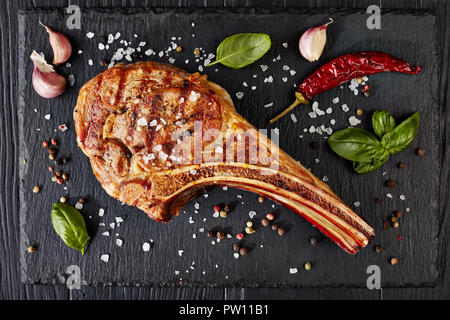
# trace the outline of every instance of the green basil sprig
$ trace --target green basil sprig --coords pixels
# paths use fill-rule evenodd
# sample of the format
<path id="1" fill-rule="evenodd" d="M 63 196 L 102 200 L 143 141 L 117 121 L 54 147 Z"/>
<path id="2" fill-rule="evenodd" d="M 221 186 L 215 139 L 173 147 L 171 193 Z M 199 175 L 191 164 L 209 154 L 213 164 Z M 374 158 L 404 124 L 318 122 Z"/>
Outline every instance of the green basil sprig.
<path id="1" fill-rule="evenodd" d="M 65 243 L 67 245 L 72 248 L 80 251 L 84 255 L 86 244 L 88 240 L 88 235 L 85 222 L 83 217 L 77 209 L 67 204 L 61 203 L 56 203 L 52 205 L 51 220 L 54 229 L 58 235 Z"/>
<path id="2" fill-rule="evenodd" d="M 348 160 L 353 161 L 353 168 L 356 173 L 361 174 L 367 174 L 375 171 L 388 160 L 390 154 L 395 154 L 404 150 L 411 145 L 417 134 L 420 121 L 419 113 L 417 112 L 397 126 L 395 126 L 395 119 L 385 110 L 375 111 L 372 117 L 372 125 L 377 136 L 365 130 L 360 128 L 349 128 L 338 131 L 329 137 L 328 142 L 332 150 L 340 156 Z M 377 137 L 382 138 L 380 141 Z"/>
<path id="3" fill-rule="evenodd" d="M 260 33 L 239 33 L 225 38 L 218 46 L 216 54 L 216 61 L 213 62 L 207 65 L 207 67 L 220 63 L 228 67 L 235 69 L 240 69 L 254 62 L 262 57 L 271 47 L 271 40 L 269 35 Z"/>

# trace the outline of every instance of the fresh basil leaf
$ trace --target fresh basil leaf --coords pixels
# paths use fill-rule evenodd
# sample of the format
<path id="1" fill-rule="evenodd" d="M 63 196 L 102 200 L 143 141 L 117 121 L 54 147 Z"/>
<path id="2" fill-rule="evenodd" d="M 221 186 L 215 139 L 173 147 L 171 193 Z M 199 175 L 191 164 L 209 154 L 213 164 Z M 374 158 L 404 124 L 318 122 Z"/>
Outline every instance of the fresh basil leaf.
<path id="1" fill-rule="evenodd" d="M 220 63 L 228 67 L 235 69 L 240 69 L 254 62 L 262 57 L 271 47 L 271 40 L 269 35 L 260 33 L 239 33 L 226 38 L 219 44 L 216 54 L 216 61 L 213 62 L 207 65 L 207 67 Z"/>
<path id="2" fill-rule="evenodd" d="M 388 151 L 383 149 L 380 149 L 375 155 L 371 162 L 353 162 L 353 168 L 356 173 L 361 174 L 366 174 L 371 173 L 375 171 L 388 160 L 389 156 L 390 155 Z"/>
<path id="3" fill-rule="evenodd" d="M 58 235 L 65 243 L 65 244 L 74 249 L 81 251 L 84 256 L 85 246 L 88 240 L 88 236 L 84 219 L 83 217 L 77 209 L 67 204 L 61 203 L 56 203 L 52 205 L 51 219 L 54 229 Z"/>
<path id="4" fill-rule="evenodd" d="M 402 151 L 408 147 L 412 143 L 416 136 L 419 128 L 420 118 L 419 113 L 417 112 L 411 116 L 400 124 L 393 130 L 390 132 L 385 134 L 381 140 L 381 143 L 384 148 L 388 150 L 391 154 L 395 154 Z"/>
<path id="5" fill-rule="evenodd" d="M 340 156 L 348 160 L 356 162 L 371 162 L 376 152 L 380 150 L 381 146 L 377 137 L 373 134 L 361 128 L 348 128 L 336 132 L 329 137 L 328 142 L 332 150 Z"/>
<path id="6" fill-rule="evenodd" d="M 372 117 L 372 125 L 375 132 L 377 136 L 381 138 L 387 133 L 393 130 L 396 126 L 395 119 L 390 115 L 388 111 L 384 110 L 375 111 Z"/>

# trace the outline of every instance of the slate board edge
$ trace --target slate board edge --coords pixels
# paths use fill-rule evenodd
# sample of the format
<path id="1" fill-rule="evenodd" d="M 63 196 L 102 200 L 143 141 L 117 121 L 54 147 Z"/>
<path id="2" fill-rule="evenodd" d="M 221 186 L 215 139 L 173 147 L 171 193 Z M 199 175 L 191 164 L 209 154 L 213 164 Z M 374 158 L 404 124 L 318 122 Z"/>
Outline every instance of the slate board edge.
<path id="1" fill-rule="evenodd" d="M 119 12 L 123 14 L 132 14 L 147 13 L 151 10 L 154 14 L 171 13 L 191 13 L 189 12 L 220 13 L 255 14 L 287 13 L 292 14 L 319 13 L 323 13 L 324 10 L 318 9 L 281 9 L 269 8 L 265 9 L 241 8 L 219 9 L 191 8 L 180 9 L 156 8 L 144 8 L 123 9 L 125 8 L 115 9 L 97 8 L 89 9 L 90 12 L 95 11 L 102 13 L 110 13 Z M 21 159 L 27 158 L 28 154 L 24 136 L 24 129 L 19 125 L 19 173 L 20 178 L 19 191 L 20 195 L 19 212 L 21 225 L 23 224 L 27 208 L 23 198 L 26 171 L 26 167 Z M 141 286 L 174 287 L 180 286 L 185 287 L 215 287 L 228 288 L 241 287 L 244 285 L 239 282 L 225 285 L 205 283 L 184 283 L 181 285 L 169 282 L 157 283 L 149 283 L 141 282 L 139 283 L 93 283 L 92 286 Z M 20 79 L 18 87 L 18 120 L 19 124 L 23 122 L 23 111 L 26 105 L 24 97 L 19 94 L 26 85 L 25 67 L 23 64 L 25 53 L 25 44 L 18 42 L 18 56 L 19 60 L 18 77 Z M 27 270 L 24 255 L 21 255 L 21 274 L 22 282 L 28 284 L 61 284 L 61 280 L 66 276 L 57 273 L 52 280 L 43 279 L 43 283 L 39 282 L 28 281 L 26 276 Z M 37 13 L 41 12 L 45 13 L 57 11 L 65 15 L 64 8 L 54 9 L 38 8 L 40 9 L 19 9 L 18 15 L 19 23 L 19 34 L 23 34 L 24 18 L 27 13 Z M 245 285 L 250 288 L 329 288 L 330 286 L 314 286 L 305 285 L 295 286 L 282 283 L 275 285 L 266 286 L 263 281 L 252 286 Z M 383 287 L 401 288 L 405 287 L 426 288 L 436 286 L 440 275 L 439 268 L 434 282 L 429 282 L 418 285 L 405 284 L 400 286 L 389 283 L 383 283 Z M 429 10 L 394 10 L 384 10 L 384 12 L 403 14 L 406 13 L 418 15 L 430 15 L 435 17 L 435 14 Z M 326 10 L 332 13 L 338 13 L 344 15 L 360 12 L 365 10 L 351 9 L 336 9 L 332 8 Z M 26 234 L 21 227 L 20 236 L 21 248 L 26 248 L 28 242 Z M 348 286 L 331 286 L 334 288 L 344 287 L 359 288 L 366 288 L 365 283 L 360 286 L 356 285 Z M 438 62 L 441 58 L 436 49 L 438 44 L 435 31 L 434 51 L 438 57 Z M 445 131 L 445 123 L 444 125 L 444 131 L 439 130 L 439 136 L 440 142 L 444 141 Z M 433 107 L 439 107 L 439 99 L 435 98 L 432 103 Z M 442 212 L 438 218 L 441 219 L 436 222 L 439 226 L 443 219 L 443 209 Z M 441 151 L 438 156 L 444 155 L 445 146 L 441 145 Z M 440 71 L 434 71 L 433 75 L 436 80 L 439 75 Z M 442 163 L 439 169 L 439 176 L 442 176 Z M 440 256 L 441 249 L 437 253 Z"/>

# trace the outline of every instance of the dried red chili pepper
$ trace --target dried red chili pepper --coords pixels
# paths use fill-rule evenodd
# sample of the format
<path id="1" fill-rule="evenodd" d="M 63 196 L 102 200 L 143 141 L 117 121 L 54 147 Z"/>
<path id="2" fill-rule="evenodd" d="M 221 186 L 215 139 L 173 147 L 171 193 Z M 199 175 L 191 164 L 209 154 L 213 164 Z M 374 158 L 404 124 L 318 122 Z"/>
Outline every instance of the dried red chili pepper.
<path id="1" fill-rule="evenodd" d="M 358 52 L 360 53 L 349 54 L 337 57 L 320 68 L 304 80 L 300 85 L 295 93 L 296 101 L 289 107 L 270 121 L 272 123 L 279 119 L 290 111 L 299 104 L 308 104 L 311 98 L 325 91 L 336 87 L 355 78 L 382 72 L 398 72 L 410 74 L 417 74 L 421 71 L 422 67 L 414 67 L 402 60 L 391 55 L 381 52 Z"/>

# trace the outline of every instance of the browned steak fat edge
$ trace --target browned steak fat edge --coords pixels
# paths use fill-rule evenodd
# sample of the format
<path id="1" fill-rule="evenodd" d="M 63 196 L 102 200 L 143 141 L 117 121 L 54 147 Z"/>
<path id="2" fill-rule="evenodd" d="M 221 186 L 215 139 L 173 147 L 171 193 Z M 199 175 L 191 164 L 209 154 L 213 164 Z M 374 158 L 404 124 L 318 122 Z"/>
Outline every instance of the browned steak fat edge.
<path id="1" fill-rule="evenodd" d="M 217 84 L 207 81 L 206 76 L 188 73 L 171 65 L 149 62 L 140 62 L 131 65 L 119 64 L 109 69 L 86 83 L 80 91 L 74 114 L 78 145 L 91 160 L 93 172 L 107 193 L 112 197 L 143 210 L 155 221 L 168 222 L 189 201 L 211 186 L 221 185 L 235 187 L 255 192 L 282 204 L 304 217 L 346 251 L 353 254 L 368 244 L 374 235 L 374 230 L 339 199 L 326 184 L 276 146 L 237 113 L 227 92 Z M 229 142 L 237 146 L 235 133 L 244 132 L 258 141 L 258 150 L 270 149 L 270 155 L 276 154 L 277 170 L 267 163 L 252 155 L 247 144 L 234 148 L 233 154 L 217 151 L 217 143 L 225 148 Z M 238 152 L 244 152 L 245 160 L 239 158 Z M 213 161 L 204 155 L 216 155 Z M 200 142 L 196 140 L 200 131 Z"/>

